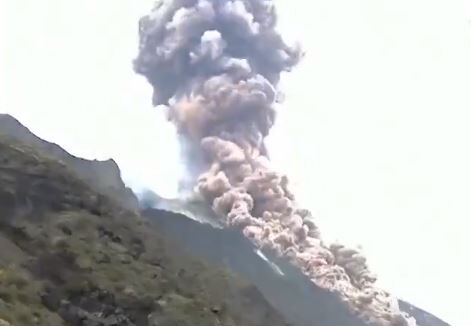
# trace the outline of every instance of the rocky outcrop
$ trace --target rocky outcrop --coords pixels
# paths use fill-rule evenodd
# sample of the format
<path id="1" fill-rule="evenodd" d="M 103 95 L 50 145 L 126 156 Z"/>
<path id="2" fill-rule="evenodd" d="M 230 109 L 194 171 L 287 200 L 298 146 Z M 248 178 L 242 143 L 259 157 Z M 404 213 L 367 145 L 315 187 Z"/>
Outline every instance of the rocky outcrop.
<path id="1" fill-rule="evenodd" d="M 82 325 L 111 326 L 258 326 L 262 325 L 288 326 L 284 319 L 266 300 L 256 287 L 227 271 L 191 257 L 180 250 L 178 244 L 141 216 L 118 205 L 107 196 L 97 192 L 73 173 L 66 164 L 42 155 L 30 147 L 0 137 L 0 320 L 4 325 L 27 326 L 33 325 L 48 326 Z"/>
<path id="2" fill-rule="evenodd" d="M 121 173 L 119 168 L 115 161 L 111 159 L 104 161 L 92 160 L 88 160 L 76 157 L 70 154 L 56 144 L 42 139 L 33 134 L 30 130 L 10 115 L 0 114 L 0 136 L 8 137 L 30 146 L 38 150 L 43 154 L 63 162 L 81 178 L 98 191 L 110 196 L 126 208 L 133 210 L 137 210 L 138 206 L 138 201 L 132 190 L 126 187 L 121 177 Z"/>

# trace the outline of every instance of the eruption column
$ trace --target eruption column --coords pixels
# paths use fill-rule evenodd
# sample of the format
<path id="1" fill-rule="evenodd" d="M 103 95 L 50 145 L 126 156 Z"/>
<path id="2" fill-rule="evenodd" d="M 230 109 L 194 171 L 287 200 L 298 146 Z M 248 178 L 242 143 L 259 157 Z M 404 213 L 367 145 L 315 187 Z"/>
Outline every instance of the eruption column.
<path id="1" fill-rule="evenodd" d="M 136 72 L 146 77 L 154 89 L 153 105 L 167 105 L 169 118 L 177 127 L 193 179 L 185 186 L 196 190 L 211 206 L 226 226 L 238 228 L 258 247 L 289 258 L 292 263 L 296 265 L 317 285 L 336 293 L 354 312 L 373 325 L 390 326 L 414 325 L 415 321 L 400 312 L 396 299 L 375 287 L 375 278 L 367 267 L 365 258 L 358 252 L 340 245 L 328 246 L 323 242 L 310 212 L 299 207 L 288 187 L 288 178 L 271 170 L 264 141 L 275 121 L 274 105 L 280 96 L 277 86 L 281 73 L 294 67 L 302 57 L 300 47 L 287 45 L 276 30 L 277 16 L 272 0 L 164 0 L 156 3 L 151 12 L 139 20 L 140 48 L 134 66 Z"/>

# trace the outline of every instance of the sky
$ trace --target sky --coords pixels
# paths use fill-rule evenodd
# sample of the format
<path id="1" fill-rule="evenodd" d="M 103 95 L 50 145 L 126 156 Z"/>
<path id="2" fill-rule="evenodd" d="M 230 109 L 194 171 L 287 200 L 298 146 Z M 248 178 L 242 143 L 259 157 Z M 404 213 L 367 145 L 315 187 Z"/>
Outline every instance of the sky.
<path id="1" fill-rule="evenodd" d="M 298 1 L 278 0 L 281 30 L 291 40 L 301 40 L 307 56 L 294 71 L 283 76 L 281 87 L 286 95 L 285 103 L 280 107 L 278 123 L 267 141 L 275 166 L 289 175 L 299 200 L 313 211 L 327 239 L 362 246 L 372 268 L 379 276 L 380 285 L 397 295 L 435 314 L 455 326 L 471 326 L 466 298 L 471 292 L 468 226 L 471 215 L 471 150 L 471 0 L 323 0 Z M 181 170 L 174 127 L 151 104 L 151 89 L 144 79 L 133 72 L 131 62 L 137 51 L 137 18 L 148 10 L 152 1 L 110 0 L 0 0 L 0 113 L 10 113 L 41 137 L 59 144 L 74 155 L 92 159 L 116 159 L 127 183 L 137 189 L 150 188 L 165 196 L 174 195 Z"/>

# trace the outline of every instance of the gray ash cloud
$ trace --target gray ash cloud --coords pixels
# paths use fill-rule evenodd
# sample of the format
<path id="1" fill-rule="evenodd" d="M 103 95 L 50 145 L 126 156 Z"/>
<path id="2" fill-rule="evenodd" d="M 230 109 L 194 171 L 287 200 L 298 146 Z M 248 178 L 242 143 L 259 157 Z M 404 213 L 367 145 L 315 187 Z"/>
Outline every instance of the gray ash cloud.
<path id="1" fill-rule="evenodd" d="M 258 247 L 288 258 L 296 265 L 316 284 L 338 294 L 354 312 L 376 325 L 401 326 L 414 325 L 414 321 L 400 312 L 395 298 L 375 286 L 375 278 L 366 264 L 366 260 L 358 251 L 339 245 L 330 246 L 325 243 L 310 212 L 299 207 L 289 187 L 288 178 L 272 170 L 264 142 L 276 118 L 274 106 L 279 94 L 277 87 L 282 72 L 291 70 L 299 61 L 303 54 L 299 47 L 286 44 L 276 29 L 277 14 L 272 0 L 164 0 L 157 3 L 148 15 L 139 21 L 140 51 L 134 62 L 135 71 L 146 77 L 154 89 L 153 104 L 167 106 L 169 120 L 176 125 L 183 151 L 183 156 L 189 172 L 184 185 L 207 202 L 226 227 L 237 228 Z"/>

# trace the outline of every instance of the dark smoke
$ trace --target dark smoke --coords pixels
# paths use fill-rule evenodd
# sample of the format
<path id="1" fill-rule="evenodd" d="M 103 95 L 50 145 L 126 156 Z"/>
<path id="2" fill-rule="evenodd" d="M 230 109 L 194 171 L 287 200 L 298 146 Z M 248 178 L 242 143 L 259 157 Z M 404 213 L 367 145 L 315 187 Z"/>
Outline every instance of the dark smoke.
<path id="1" fill-rule="evenodd" d="M 287 177 L 272 171 L 264 141 L 275 121 L 274 105 L 280 96 L 277 86 L 281 73 L 294 67 L 300 60 L 303 54 L 299 47 L 286 44 L 276 29 L 277 14 L 272 0 L 165 0 L 157 3 L 151 12 L 139 21 L 140 51 L 134 62 L 135 71 L 146 77 L 154 89 L 153 104 L 168 106 L 168 118 L 177 126 L 191 177 L 185 184 L 205 199 L 228 227 L 237 227 L 258 247 L 286 256 L 318 285 L 336 293 L 358 314 L 375 325 L 414 325 L 415 321 L 399 311 L 397 300 L 374 286 L 375 278 L 367 267 L 365 258 L 357 251 L 338 245 L 327 246 L 321 239 L 318 229 L 309 211 L 300 208 L 289 190 Z"/>

